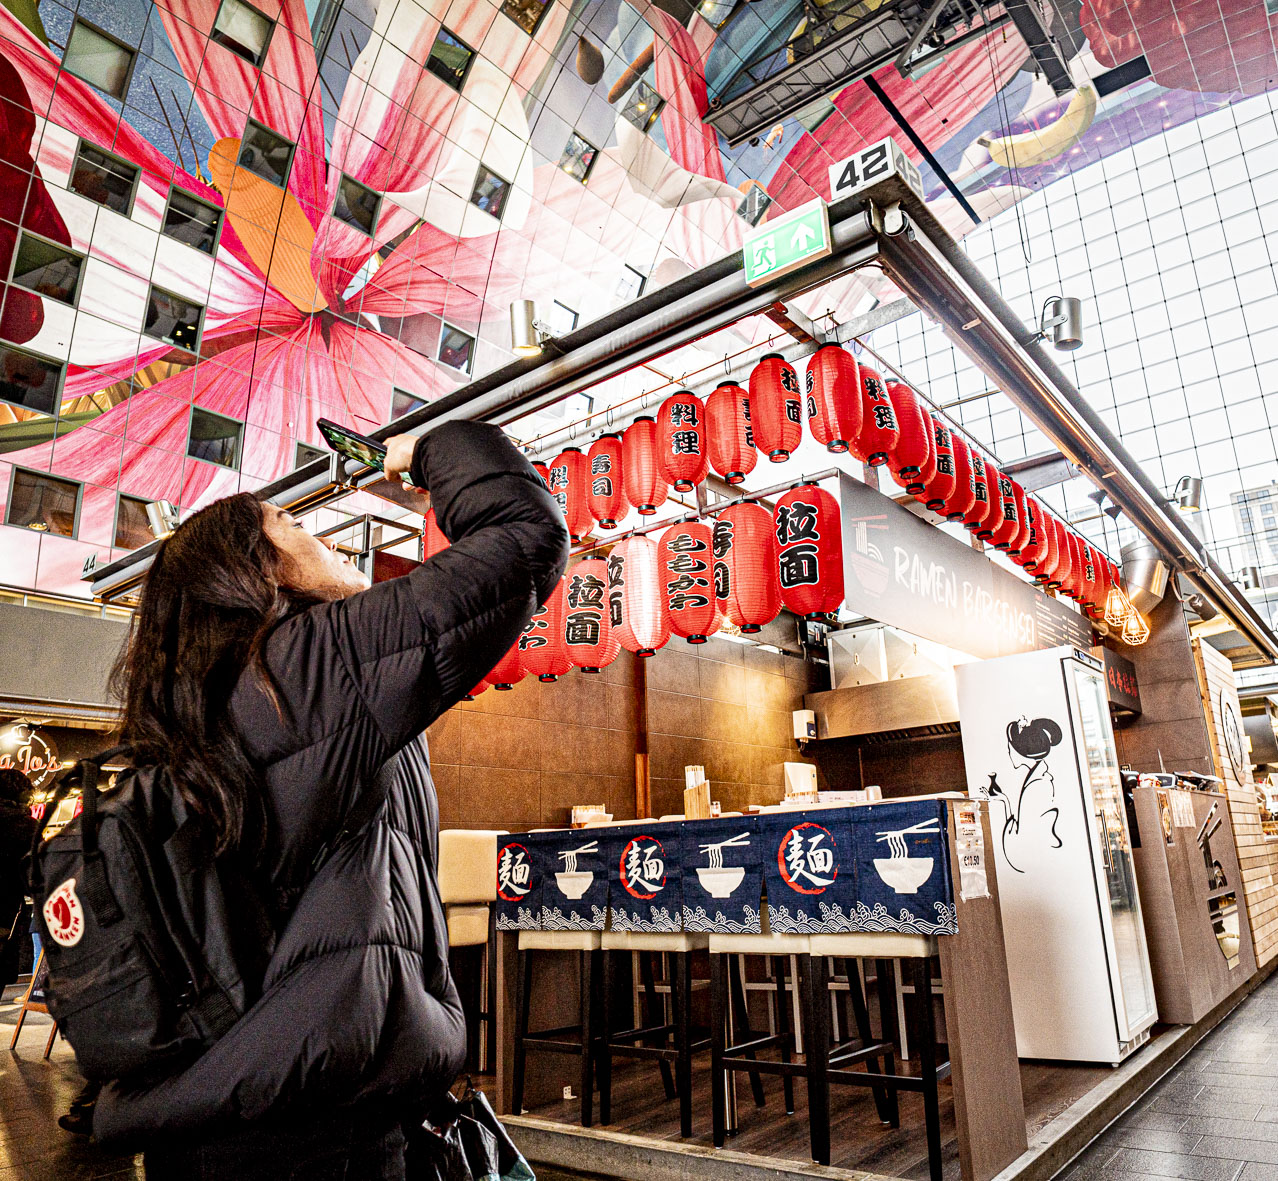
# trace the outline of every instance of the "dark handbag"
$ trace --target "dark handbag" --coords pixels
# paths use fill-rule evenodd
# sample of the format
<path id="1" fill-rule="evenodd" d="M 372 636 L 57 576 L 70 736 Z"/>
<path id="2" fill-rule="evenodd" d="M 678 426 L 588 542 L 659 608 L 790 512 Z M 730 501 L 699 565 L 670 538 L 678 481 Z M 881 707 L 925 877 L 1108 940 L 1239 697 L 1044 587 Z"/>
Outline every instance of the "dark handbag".
<path id="1" fill-rule="evenodd" d="M 474 1088 L 468 1078 L 461 1099 L 449 1092 L 409 1142 L 406 1159 L 408 1181 L 535 1181 L 535 1175 L 526 1160 L 514 1144 L 483 1093 Z"/>

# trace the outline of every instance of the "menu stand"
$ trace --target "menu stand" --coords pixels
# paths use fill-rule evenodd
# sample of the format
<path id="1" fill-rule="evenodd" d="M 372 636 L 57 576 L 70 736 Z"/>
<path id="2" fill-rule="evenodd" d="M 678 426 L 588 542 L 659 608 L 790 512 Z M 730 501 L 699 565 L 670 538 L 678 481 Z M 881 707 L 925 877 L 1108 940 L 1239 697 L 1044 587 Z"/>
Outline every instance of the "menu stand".
<path id="1" fill-rule="evenodd" d="M 30 1011 L 49 1015 L 47 1004 L 42 1000 L 32 1000 L 32 995 L 36 988 L 37 981 L 41 981 L 44 954 L 42 950 L 33 970 L 31 982 L 23 997 L 10 1045 L 11 1052 L 15 1051 L 17 1042 L 23 1027 L 26 1016 Z M 49 1059 L 58 1030 L 57 1021 L 53 1021 L 43 1054 L 44 1059 Z"/>

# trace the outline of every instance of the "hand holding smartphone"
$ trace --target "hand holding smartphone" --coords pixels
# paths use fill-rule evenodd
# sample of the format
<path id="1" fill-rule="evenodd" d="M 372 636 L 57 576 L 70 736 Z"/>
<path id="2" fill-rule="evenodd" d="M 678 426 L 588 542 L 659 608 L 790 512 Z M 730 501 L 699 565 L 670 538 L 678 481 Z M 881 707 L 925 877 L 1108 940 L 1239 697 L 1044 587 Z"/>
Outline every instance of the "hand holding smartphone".
<path id="1" fill-rule="evenodd" d="M 416 437 L 407 435 L 394 436 L 385 444 L 325 418 L 319 418 L 317 425 L 328 446 L 344 456 L 367 467 L 386 473 L 389 479 L 397 475 L 408 487 L 413 487 L 409 472 Z"/>

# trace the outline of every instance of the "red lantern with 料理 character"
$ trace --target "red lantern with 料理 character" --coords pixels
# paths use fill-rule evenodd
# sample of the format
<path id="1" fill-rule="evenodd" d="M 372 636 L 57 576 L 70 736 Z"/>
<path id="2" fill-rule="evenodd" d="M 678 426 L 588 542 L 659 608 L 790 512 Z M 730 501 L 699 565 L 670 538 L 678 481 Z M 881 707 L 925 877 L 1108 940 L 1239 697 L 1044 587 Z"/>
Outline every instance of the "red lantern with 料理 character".
<path id="1" fill-rule="evenodd" d="M 701 644 L 720 627 L 720 621 L 713 577 L 713 540 L 710 526 L 700 522 L 691 522 L 669 528 L 659 544 L 663 598 L 673 632 L 685 638 L 692 644 Z"/>
<path id="2" fill-rule="evenodd" d="M 525 676 L 518 640 L 484 678 L 486 683 L 501 691 L 509 690 Z"/>
<path id="3" fill-rule="evenodd" d="M 976 493 L 972 465 L 972 453 L 965 439 L 951 431 L 952 464 L 954 477 L 954 487 L 949 495 L 940 506 L 936 506 L 935 511 L 941 512 L 949 521 L 961 521 L 975 504 Z M 939 475 L 940 452 L 938 447 L 938 471 Z M 935 507 L 929 502 L 928 508 Z"/>
<path id="4" fill-rule="evenodd" d="M 791 490 L 778 500 L 773 516 L 777 553 L 778 579 L 782 601 L 793 613 L 812 619 L 818 619 L 835 613 L 844 600 L 843 553 L 839 507 L 833 496 L 814 484 L 805 484 Z"/>
<path id="5" fill-rule="evenodd" d="M 521 667 L 527 675 L 536 675 L 541 682 L 552 682 L 569 671 L 571 666 L 566 647 L 564 629 L 565 605 L 565 580 L 562 576 L 545 603 L 533 614 L 518 641 Z"/>
<path id="6" fill-rule="evenodd" d="M 745 502 L 726 509 L 718 515 L 712 528 L 715 594 L 721 612 L 744 633 L 755 633 L 776 618 L 782 606 L 776 576 L 776 550 L 772 514 L 757 503 Z"/>
<path id="7" fill-rule="evenodd" d="M 449 547 L 449 542 L 438 525 L 435 510 L 431 507 L 424 516 L 422 543 L 423 561 L 428 560 Z"/>
<path id="8" fill-rule="evenodd" d="M 610 618 L 614 634 L 623 648 L 641 657 L 649 657 L 666 644 L 670 635 L 671 627 L 662 592 L 660 558 L 657 545 L 648 537 L 640 535 L 626 538 L 613 547 L 608 556 Z"/>
<path id="9" fill-rule="evenodd" d="M 608 592 L 609 575 L 606 561 L 601 558 L 590 558 L 580 562 L 568 572 L 565 594 L 565 641 L 568 657 L 572 664 L 587 673 L 597 673 L 615 659 L 621 646 L 611 626 Z"/>
<path id="10" fill-rule="evenodd" d="M 603 529 L 614 529 L 630 507 L 626 501 L 622 474 L 622 442 L 619 433 L 606 433 L 592 445 L 588 454 L 590 487 L 588 498 L 589 511 Z"/>
<path id="11" fill-rule="evenodd" d="M 666 500 L 668 493 L 667 485 L 661 473 L 658 460 L 657 427 L 654 419 L 648 416 L 640 416 L 623 433 L 622 471 L 624 492 L 627 500 L 642 515 L 653 515 Z"/>
<path id="12" fill-rule="evenodd" d="M 903 383 L 890 380 L 885 383 L 888 396 L 894 412 L 898 430 L 897 442 L 888 455 L 887 464 L 896 481 L 912 495 L 922 491 L 928 462 L 933 446 L 926 408 L 914 390 Z"/>
<path id="13" fill-rule="evenodd" d="M 683 492 L 691 491 L 706 478 L 708 467 L 705 408 L 701 400 L 689 390 L 681 390 L 667 398 L 662 404 L 657 415 L 657 436 L 659 468 L 666 483 Z"/>
<path id="14" fill-rule="evenodd" d="M 707 449 L 711 467 L 730 485 L 740 484 L 756 465 L 757 457 L 751 420 L 749 394 L 739 385 L 729 380 L 719 384 L 706 400 Z"/>
<path id="15" fill-rule="evenodd" d="M 802 441 L 802 403 L 797 375 L 793 367 L 777 352 L 761 358 L 752 371 L 749 380 L 749 393 L 751 420 L 756 445 L 773 462 L 785 462 Z"/>
<path id="16" fill-rule="evenodd" d="M 571 447 L 564 449 L 549 465 L 548 488 L 554 498 L 559 502 L 564 513 L 568 531 L 573 541 L 579 541 L 588 536 L 594 523 L 589 504 L 589 460 L 579 448 Z"/>
<path id="17" fill-rule="evenodd" d="M 858 376 L 862 402 L 862 419 L 856 442 L 850 446 L 850 452 L 858 459 L 872 466 L 879 466 L 887 462 L 897 445 L 900 432 L 895 412 L 881 376 L 874 370 L 863 364 L 858 364 Z"/>
<path id="18" fill-rule="evenodd" d="M 809 360 L 806 372 L 807 413 L 810 433 L 832 453 L 846 453 L 860 431 L 862 408 L 857 362 L 851 354 L 837 344 L 828 344 L 820 347 Z"/>

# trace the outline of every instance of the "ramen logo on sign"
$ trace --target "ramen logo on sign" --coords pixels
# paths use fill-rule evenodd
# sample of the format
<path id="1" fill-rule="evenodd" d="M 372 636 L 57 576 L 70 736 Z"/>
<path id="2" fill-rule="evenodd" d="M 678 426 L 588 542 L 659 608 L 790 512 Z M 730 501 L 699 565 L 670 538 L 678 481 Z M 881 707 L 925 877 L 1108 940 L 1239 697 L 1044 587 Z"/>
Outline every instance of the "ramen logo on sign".
<path id="1" fill-rule="evenodd" d="M 784 881 L 793 889 L 803 894 L 814 895 L 823 893 L 837 878 L 838 870 L 835 864 L 836 843 L 828 829 L 812 822 L 805 822 L 790 829 L 781 840 L 777 855 L 779 870 Z"/>
<path id="2" fill-rule="evenodd" d="M 83 935 L 85 927 L 84 911 L 75 890 L 76 878 L 70 878 L 63 882 L 44 903 L 43 915 L 50 937 L 61 946 L 70 947 L 78 943 Z"/>
<path id="3" fill-rule="evenodd" d="M 642 836 L 628 842 L 622 852 L 619 862 L 620 881 L 624 889 L 635 898 L 650 900 L 666 885 L 666 876 L 663 845 L 657 838 Z"/>
<path id="4" fill-rule="evenodd" d="M 527 847 L 517 843 L 512 843 L 502 848 L 499 854 L 497 874 L 497 894 L 505 901 L 514 903 L 530 893 L 531 865 Z"/>

